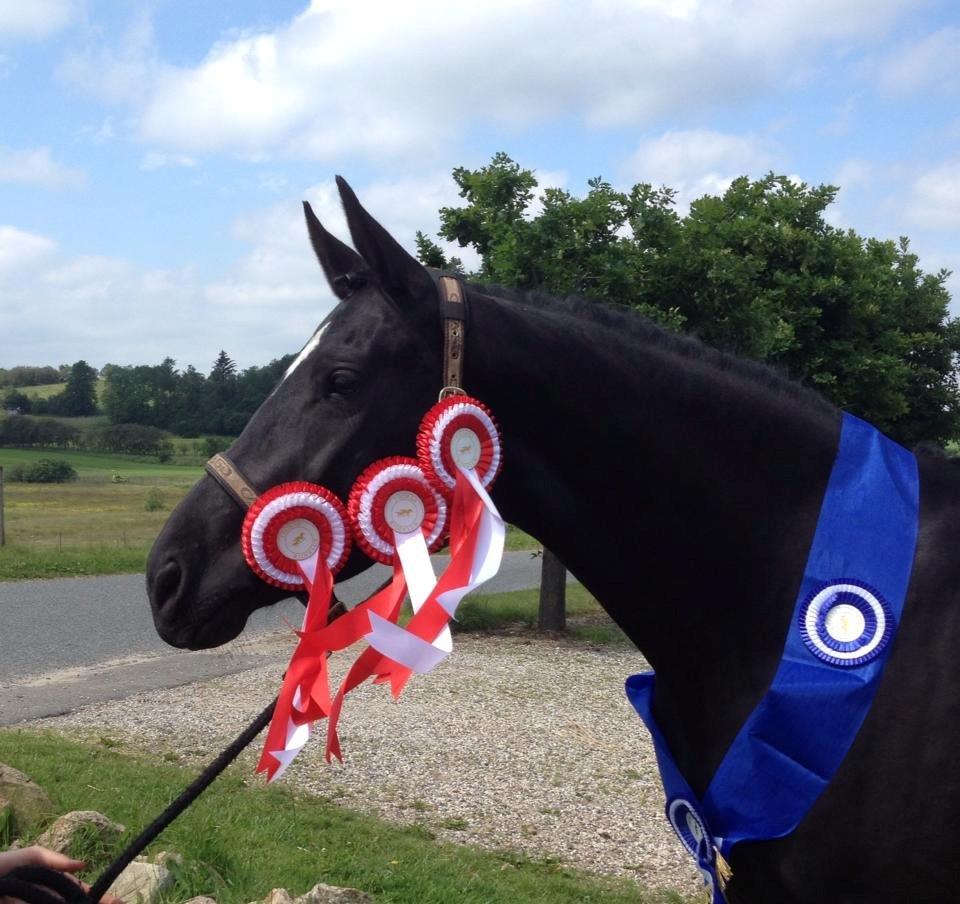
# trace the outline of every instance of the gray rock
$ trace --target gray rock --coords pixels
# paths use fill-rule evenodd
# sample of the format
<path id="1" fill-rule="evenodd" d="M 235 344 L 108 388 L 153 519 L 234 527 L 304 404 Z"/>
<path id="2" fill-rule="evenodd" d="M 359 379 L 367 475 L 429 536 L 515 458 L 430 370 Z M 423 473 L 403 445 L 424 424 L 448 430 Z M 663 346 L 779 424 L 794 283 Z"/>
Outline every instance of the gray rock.
<path id="1" fill-rule="evenodd" d="M 357 889 L 331 886 L 323 883 L 318 883 L 307 893 L 294 899 L 294 904 L 374 904 L 374 898 L 367 893 Z"/>
<path id="2" fill-rule="evenodd" d="M 271 890 L 263 900 L 262 904 L 292 904 L 293 898 L 287 890 L 282 888 L 276 888 Z M 256 902 L 251 903 L 256 904 Z"/>
<path id="3" fill-rule="evenodd" d="M 162 865 L 134 861 L 123 871 L 108 891 L 121 899 L 127 904 L 156 904 L 160 899 L 162 894 L 174 884 L 174 878 L 171 872 Z"/>
<path id="4" fill-rule="evenodd" d="M 251 902 L 251 904 L 374 904 L 374 899 L 368 894 L 357 889 L 331 886 L 323 883 L 318 883 L 309 892 L 295 898 L 284 888 L 274 889 L 260 902 Z"/>
<path id="5" fill-rule="evenodd" d="M 183 866 L 183 858 L 179 853 L 168 851 L 160 851 L 154 857 L 152 862 L 170 869 Z"/>
<path id="6" fill-rule="evenodd" d="M 83 853 L 73 845 L 82 836 L 84 841 L 96 839 L 106 848 L 111 847 L 125 830 L 125 826 L 113 822 L 102 814 L 95 811 L 73 811 L 58 818 L 37 840 L 37 844 L 61 853 Z"/>
<path id="7" fill-rule="evenodd" d="M 202 896 L 196 896 L 182 903 L 184 904 L 217 904 L 217 901 L 211 897 L 200 895 Z"/>
<path id="8" fill-rule="evenodd" d="M 56 808 L 47 794 L 26 775 L 7 765 L 0 764 L 0 808 L 8 807 L 12 816 L 12 825 L 14 833 L 19 833 L 56 815 Z"/>

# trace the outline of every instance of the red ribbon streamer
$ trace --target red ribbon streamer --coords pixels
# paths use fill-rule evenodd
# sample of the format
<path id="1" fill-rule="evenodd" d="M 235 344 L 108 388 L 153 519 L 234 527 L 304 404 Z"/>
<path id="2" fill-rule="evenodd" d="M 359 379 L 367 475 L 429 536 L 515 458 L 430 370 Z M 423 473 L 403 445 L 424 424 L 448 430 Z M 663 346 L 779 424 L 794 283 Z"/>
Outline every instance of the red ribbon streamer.
<path id="1" fill-rule="evenodd" d="M 318 556 L 315 575 L 312 583 L 303 568 L 299 568 L 309 589 L 309 594 L 303 632 L 299 632 L 301 640 L 294 652 L 286 672 L 260 760 L 256 772 L 266 772 L 269 781 L 281 765 L 272 753 L 286 748 L 288 730 L 291 723 L 297 725 L 316 720 L 330 712 L 329 684 L 326 655 L 311 657 L 303 649 L 303 635 L 318 631 L 326 624 L 333 585 L 333 576 L 323 556 Z M 300 691 L 300 710 L 293 704 L 298 687 Z"/>
<path id="2" fill-rule="evenodd" d="M 372 675 L 379 675 L 384 661 L 392 663 L 368 646 L 353 664 L 344 679 L 332 703 L 327 728 L 326 759 L 328 763 L 334 757 L 343 762 L 337 727 L 344 699 L 347 694 Z M 398 556 L 394 562 L 394 572 L 391 584 L 344 616 L 334 622 L 332 626 L 357 613 L 356 640 L 371 631 L 369 613 L 373 612 L 389 621 L 396 622 L 406 593 L 406 582 Z"/>
<path id="3" fill-rule="evenodd" d="M 451 512 L 451 561 L 419 611 L 415 613 L 405 629 L 431 644 L 452 618 L 437 598 L 446 592 L 469 584 L 478 541 L 484 504 L 462 472 L 458 472 Z M 390 682 L 393 696 L 397 698 L 412 675 L 412 669 L 381 655 L 381 662 L 374 670 L 379 674 L 374 683 Z"/>

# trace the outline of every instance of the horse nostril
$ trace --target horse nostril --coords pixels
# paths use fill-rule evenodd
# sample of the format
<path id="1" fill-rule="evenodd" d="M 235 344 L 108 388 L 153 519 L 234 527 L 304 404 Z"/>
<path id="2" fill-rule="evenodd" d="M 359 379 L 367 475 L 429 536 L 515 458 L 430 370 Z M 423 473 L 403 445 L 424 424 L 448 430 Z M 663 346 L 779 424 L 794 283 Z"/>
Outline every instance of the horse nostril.
<path id="1" fill-rule="evenodd" d="M 157 613 L 161 613 L 165 610 L 173 608 L 179 598 L 183 577 L 183 571 L 177 561 L 171 557 L 155 574 L 152 587 L 151 600 Z"/>

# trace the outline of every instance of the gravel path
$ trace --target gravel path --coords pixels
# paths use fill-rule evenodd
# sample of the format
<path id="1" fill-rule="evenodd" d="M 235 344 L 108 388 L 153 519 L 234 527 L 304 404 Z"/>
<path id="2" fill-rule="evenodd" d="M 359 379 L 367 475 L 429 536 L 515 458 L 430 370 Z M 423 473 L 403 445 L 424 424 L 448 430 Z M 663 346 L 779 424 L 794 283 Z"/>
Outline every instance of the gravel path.
<path id="1" fill-rule="evenodd" d="M 687 894 L 702 888 L 690 861 L 663 818 L 663 797 L 649 735 L 623 695 L 623 678 L 647 666 L 636 651 L 622 647 L 591 648 L 527 636 L 458 636 L 452 656 L 430 675 L 413 677 L 399 701 L 393 701 L 386 687 L 365 685 L 348 696 L 340 726 L 345 765 L 324 765 L 322 735 L 313 739 L 281 781 L 298 789 L 342 802 L 345 806 L 401 823 L 422 823 L 444 839 L 556 858 L 573 867 L 604 874 L 629 876 L 652 888 L 669 888 Z M 96 705 L 36 724 L 74 735 L 110 736 L 152 753 L 174 752 L 189 764 L 205 762 L 274 696 L 287 656 L 280 647 L 274 666 Z M 244 767 L 252 770 L 258 751 L 247 753 Z M 349 663 L 335 658 L 334 675 Z"/>

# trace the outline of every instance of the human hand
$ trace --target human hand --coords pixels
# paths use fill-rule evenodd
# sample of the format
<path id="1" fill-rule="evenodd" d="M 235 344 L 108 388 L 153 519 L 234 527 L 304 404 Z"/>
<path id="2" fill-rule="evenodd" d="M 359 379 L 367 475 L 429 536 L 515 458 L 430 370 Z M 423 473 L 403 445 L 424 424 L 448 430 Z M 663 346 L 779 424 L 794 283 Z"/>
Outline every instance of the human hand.
<path id="1" fill-rule="evenodd" d="M 71 875 L 85 868 L 86 863 L 39 846 L 32 846 L 25 848 L 0 852 L 0 878 L 16 868 L 27 866 L 36 866 L 56 870 L 67 874 L 85 890 L 89 892 L 89 886 Z M 103 904 L 124 904 L 121 900 L 111 895 L 105 895 L 101 900 Z M 0 897 L 0 904 L 7 904 L 15 899 Z"/>

